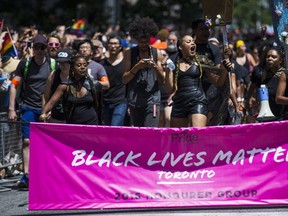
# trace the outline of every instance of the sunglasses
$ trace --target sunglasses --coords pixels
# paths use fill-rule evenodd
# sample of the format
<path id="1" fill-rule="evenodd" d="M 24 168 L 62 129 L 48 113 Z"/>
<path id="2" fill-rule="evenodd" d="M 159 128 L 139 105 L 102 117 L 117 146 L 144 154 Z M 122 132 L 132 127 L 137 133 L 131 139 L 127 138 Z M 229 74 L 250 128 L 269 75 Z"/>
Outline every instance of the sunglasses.
<path id="1" fill-rule="evenodd" d="M 58 43 L 54 42 L 56 43 L 50 42 L 48 43 L 48 47 L 57 47 L 55 48 L 61 47 L 59 46 L 62 44 Z"/>
<path id="2" fill-rule="evenodd" d="M 45 50 L 46 48 L 46 46 L 42 45 L 35 45 L 34 44 L 33 49 L 38 50 Z"/>

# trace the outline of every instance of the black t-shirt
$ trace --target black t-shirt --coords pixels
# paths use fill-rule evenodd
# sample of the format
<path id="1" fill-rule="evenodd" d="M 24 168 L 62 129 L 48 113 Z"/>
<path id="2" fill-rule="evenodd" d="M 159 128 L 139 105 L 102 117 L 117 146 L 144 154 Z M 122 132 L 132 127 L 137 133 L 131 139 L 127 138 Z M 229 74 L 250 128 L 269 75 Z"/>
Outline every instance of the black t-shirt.
<path id="1" fill-rule="evenodd" d="M 109 105 L 107 104 L 117 105 L 121 103 L 125 103 L 126 101 L 126 85 L 122 83 L 122 78 L 124 71 L 124 61 L 122 60 L 119 64 L 115 65 L 114 66 L 109 63 L 107 59 L 103 62 L 102 66 L 103 65 L 107 73 L 108 78 L 110 83 L 110 88 L 107 90 L 103 90 L 102 93 L 102 99 L 103 105 Z"/>

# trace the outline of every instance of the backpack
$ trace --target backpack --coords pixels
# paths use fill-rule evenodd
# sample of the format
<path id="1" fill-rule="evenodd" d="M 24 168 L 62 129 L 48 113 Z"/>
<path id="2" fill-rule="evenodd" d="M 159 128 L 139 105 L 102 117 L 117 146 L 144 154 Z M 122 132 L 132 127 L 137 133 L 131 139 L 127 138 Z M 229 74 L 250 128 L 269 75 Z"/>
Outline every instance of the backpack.
<path id="1" fill-rule="evenodd" d="M 24 89 L 25 91 L 26 85 L 25 87 L 29 71 L 32 59 L 33 58 L 27 58 L 24 65 L 23 74 L 21 85 L 17 88 L 16 99 L 17 103 L 20 105 L 22 100 Z M 50 72 L 54 71 L 56 68 L 56 63 L 55 59 L 49 58 Z"/>

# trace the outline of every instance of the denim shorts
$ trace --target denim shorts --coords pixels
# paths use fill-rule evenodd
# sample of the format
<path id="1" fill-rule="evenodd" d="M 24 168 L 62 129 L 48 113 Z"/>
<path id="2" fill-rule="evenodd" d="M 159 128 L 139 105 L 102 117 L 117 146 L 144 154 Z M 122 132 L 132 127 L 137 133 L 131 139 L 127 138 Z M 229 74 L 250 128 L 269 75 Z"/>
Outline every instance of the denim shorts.
<path id="1" fill-rule="evenodd" d="M 40 109 L 33 109 L 26 106 L 22 106 L 21 110 L 22 116 L 22 122 L 39 122 L 39 117 L 41 114 L 42 110 Z M 30 137 L 30 125 L 28 124 L 22 124 L 21 128 L 22 132 L 22 138 L 23 140 Z"/>

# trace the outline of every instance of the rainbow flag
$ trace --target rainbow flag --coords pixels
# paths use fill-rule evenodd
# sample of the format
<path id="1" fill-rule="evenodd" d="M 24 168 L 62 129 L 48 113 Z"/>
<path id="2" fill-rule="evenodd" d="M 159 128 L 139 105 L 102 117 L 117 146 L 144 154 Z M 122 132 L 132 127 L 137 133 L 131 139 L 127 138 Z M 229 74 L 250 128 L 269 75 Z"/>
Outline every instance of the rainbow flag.
<path id="1" fill-rule="evenodd" d="M 1 56 L 10 56 L 14 57 L 17 56 L 17 52 L 14 46 L 10 35 L 8 31 L 4 36 L 2 42 Z"/>
<path id="2" fill-rule="evenodd" d="M 79 20 L 72 25 L 71 30 L 72 32 L 78 35 L 78 34 L 81 35 L 84 33 L 85 25 L 85 20 L 83 19 L 81 19 Z"/>

